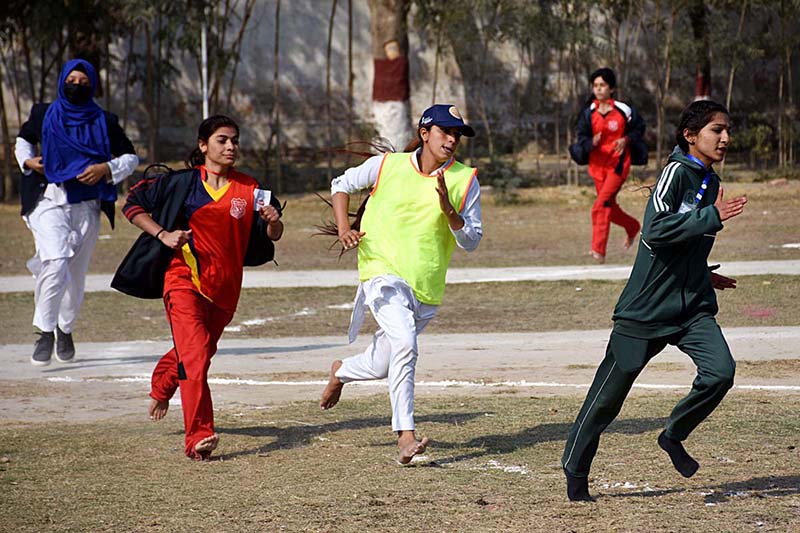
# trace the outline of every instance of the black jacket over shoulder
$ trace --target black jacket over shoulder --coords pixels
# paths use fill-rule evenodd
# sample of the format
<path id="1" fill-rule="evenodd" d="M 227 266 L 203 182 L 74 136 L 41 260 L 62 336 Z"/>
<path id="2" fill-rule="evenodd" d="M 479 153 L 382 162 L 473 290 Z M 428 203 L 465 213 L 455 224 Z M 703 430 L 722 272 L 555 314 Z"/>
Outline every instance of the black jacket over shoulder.
<path id="1" fill-rule="evenodd" d="M 48 184 L 46 177 L 34 171 L 27 175 L 21 174 L 20 183 L 21 215 L 25 216 L 31 212 L 36 206 Z M 135 154 L 135 148 L 119 124 L 118 117 L 112 113 L 104 111 L 109 139 L 110 151 L 115 158 L 125 154 Z M 29 118 L 20 128 L 18 136 L 34 146 L 41 143 L 43 124 L 46 112 L 49 107 L 50 103 L 38 103 L 33 105 Z M 114 226 L 114 203 L 102 201 L 101 209 L 107 216 L 112 227 Z"/>
<path id="2" fill-rule="evenodd" d="M 189 230 L 188 221 L 182 209 L 194 182 L 201 179 L 197 169 L 189 169 L 148 176 L 147 170 L 141 182 L 151 181 L 146 187 L 133 186 L 123 209 L 124 213 L 133 207 L 139 211 L 148 212 L 157 223 L 168 231 L 179 229 Z M 157 238 L 143 232 L 137 239 L 119 266 L 111 283 L 111 287 L 131 296 L 148 299 L 157 299 L 163 296 L 165 274 L 175 251 L 161 243 Z M 268 238 L 266 233 L 267 223 L 257 215 L 253 220 L 243 266 L 260 266 L 274 259 L 274 242 Z M 270 204 L 281 212 L 281 208 L 277 198 L 273 194 Z"/>
<path id="3" fill-rule="evenodd" d="M 646 128 L 645 122 L 634 108 L 620 102 L 614 101 L 615 106 L 626 118 L 625 134 L 628 138 L 628 144 L 625 148 L 630 150 L 631 160 L 631 165 L 646 165 L 648 160 L 648 147 L 644 139 Z M 578 116 L 576 127 L 576 142 L 569 146 L 569 152 L 572 159 L 579 165 L 586 165 L 589 161 L 589 155 L 592 149 L 592 121 L 591 114 L 595 111 L 592 105 L 587 105 Z"/>

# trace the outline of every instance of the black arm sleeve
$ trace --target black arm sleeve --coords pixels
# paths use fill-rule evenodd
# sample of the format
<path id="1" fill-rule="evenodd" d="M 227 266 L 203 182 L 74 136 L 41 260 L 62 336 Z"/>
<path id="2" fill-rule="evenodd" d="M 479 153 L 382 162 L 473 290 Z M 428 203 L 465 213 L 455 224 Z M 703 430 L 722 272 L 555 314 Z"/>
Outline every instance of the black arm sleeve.
<path id="1" fill-rule="evenodd" d="M 157 174 L 155 175 L 146 175 L 131 187 L 122 210 L 125 217 L 131 222 L 138 214 L 145 213 L 151 213 L 161 204 L 165 194 L 165 189 L 169 184 L 170 174 Z"/>
<path id="2" fill-rule="evenodd" d="M 646 126 L 644 121 L 635 109 L 631 106 L 631 118 L 627 123 L 625 133 L 628 138 L 630 144 L 641 142 L 645 133 Z"/>
<path id="3" fill-rule="evenodd" d="M 110 112 L 105 112 L 111 153 L 115 158 L 125 154 L 135 154 L 134 146 L 119 124 L 118 117 Z"/>
<path id="4" fill-rule="evenodd" d="M 32 106 L 28 120 L 22 125 L 17 136 L 32 144 L 36 145 L 41 142 L 42 128 L 44 116 L 50 103 L 37 103 Z"/>
<path id="5" fill-rule="evenodd" d="M 578 117 L 576 128 L 576 142 L 569 146 L 569 152 L 572 158 L 577 164 L 582 165 L 588 164 L 589 159 L 589 155 L 592 149 L 592 139 L 591 110 L 587 107 L 582 110 Z"/>

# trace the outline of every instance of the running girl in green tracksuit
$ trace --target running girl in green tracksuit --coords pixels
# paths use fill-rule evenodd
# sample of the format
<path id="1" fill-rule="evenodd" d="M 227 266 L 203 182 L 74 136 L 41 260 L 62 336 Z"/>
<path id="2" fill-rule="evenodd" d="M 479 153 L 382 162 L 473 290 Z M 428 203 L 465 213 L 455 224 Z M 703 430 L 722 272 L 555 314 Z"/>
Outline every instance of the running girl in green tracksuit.
<path id="1" fill-rule="evenodd" d="M 638 251 L 631 275 L 616 305 L 613 316 L 614 324 L 606 353 L 568 437 L 562 460 L 570 500 L 589 500 L 588 474 L 603 431 L 617 415 L 636 378 L 649 360 L 670 344 L 690 356 L 698 369 L 690 393 L 677 404 L 658 440 L 659 446 L 667 452 L 675 468 L 685 477 L 691 477 L 700 466 L 684 449 L 682 442 L 717 406 L 733 384 L 735 364 L 715 317 L 718 310 L 715 289 L 735 288 L 736 280 L 713 273 L 707 262 L 717 232 L 723 229 L 723 222 L 742 213 L 747 197 L 724 200 L 719 178 L 711 165 L 724 159 L 729 142 L 729 116 L 725 107 L 712 101 L 699 101 L 691 104 L 682 112 L 676 134 L 677 145 L 656 184 L 646 207 Z"/>

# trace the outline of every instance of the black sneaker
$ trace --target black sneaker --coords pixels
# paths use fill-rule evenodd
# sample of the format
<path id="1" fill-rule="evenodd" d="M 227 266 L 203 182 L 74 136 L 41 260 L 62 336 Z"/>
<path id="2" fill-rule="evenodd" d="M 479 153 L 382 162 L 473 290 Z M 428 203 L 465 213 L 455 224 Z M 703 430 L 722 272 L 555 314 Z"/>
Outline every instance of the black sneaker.
<path id="1" fill-rule="evenodd" d="M 40 336 L 38 340 L 35 342 L 34 349 L 31 359 L 31 363 L 36 366 L 45 366 L 50 364 L 54 346 L 55 337 L 53 332 L 37 332 Z"/>
<path id="2" fill-rule="evenodd" d="M 61 330 L 60 327 L 57 327 L 56 346 L 56 358 L 59 362 L 64 363 L 72 362 L 74 360 L 75 352 L 74 344 L 71 333 L 66 333 Z"/>

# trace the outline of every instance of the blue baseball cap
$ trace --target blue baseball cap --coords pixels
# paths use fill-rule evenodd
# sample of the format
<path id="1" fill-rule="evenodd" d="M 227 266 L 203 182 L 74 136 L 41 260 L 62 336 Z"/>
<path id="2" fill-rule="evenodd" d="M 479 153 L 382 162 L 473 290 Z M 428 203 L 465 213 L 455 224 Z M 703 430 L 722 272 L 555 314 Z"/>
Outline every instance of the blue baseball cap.
<path id="1" fill-rule="evenodd" d="M 419 120 L 418 128 L 436 125 L 445 128 L 449 128 L 453 127 L 458 128 L 462 134 L 467 137 L 475 137 L 475 130 L 469 125 L 465 123 L 459 111 L 454 105 L 448 104 L 435 104 L 424 111 Z"/>

